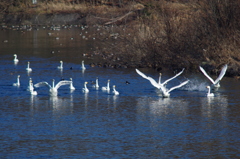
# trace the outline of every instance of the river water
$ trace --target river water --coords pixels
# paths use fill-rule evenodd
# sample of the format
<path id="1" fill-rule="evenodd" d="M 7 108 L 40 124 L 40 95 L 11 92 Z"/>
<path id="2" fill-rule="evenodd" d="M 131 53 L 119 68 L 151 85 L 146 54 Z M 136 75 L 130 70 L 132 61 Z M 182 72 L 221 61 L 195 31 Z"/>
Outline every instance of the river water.
<path id="1" fill-rule="evenodd" d="M 168 83 L 168 87 L 174 86 L 187 79 L 191 81 L 185 86 L 171 92 L 170 98 L 162 98 L 158 91 L 145 79 L 138 75 L 134 69 L 118 69 L 94 67 L 88 65 L 98 59 L 82 56 L 92 51 L 99 42 L 92 32 L 89 36 L 88 30 L 80 27 L 52 30 L 42 27 L 38 29 L 20 31 L 15 29 L 0 31 L 0 73 L 1 77 L 0 84 L 0 116 L 1 120 L 0 131 L 0 158 L 240 158 L 240 140 L 239 136 L 240 128 L 240 86 L 238 80 L 226 77 L 221 81 L 221 87 L 212 98 L 206 97 L 207 90 L 206 86 L 210 84 L 207 78 L 200 73 L 192 74 L 184 73 L 179 77 Z M 27 90 L 29 78 L 32 78 L 34 84 L 45 81 L 51 84 L 52 78 L 56 81 L 73 79 L 74 91 L 70 91 L 69 86 L 63 86 L 59 88 L 57 97 L 49 97 L 48 88 L 42 87 L 35 89 L 39 94 L 35 96 L 30 94 Z M 92 84 L 98 76 L 100 87 L 108 85 L 106 80 L 110 79 L 110 88 L 115 85 L 120 94 L 114 95 L 110 92 L 95 89 Z M 158 72 L 147 69 L 139 69 L 153 78 L 158 79 Z M 164 80 L 173 76 L 175 72 L 164 72 L 162 78 Z M 89 93 L 81 92 L 86 80 L 88 83 Z M 17 75 L 20 75 L 20 87 L 12 86 L 17 81 Z M 13 54 L 18 54 L 19 63 L 13 62 Z M 85 61 L 86 70 L 82 72 L 81 65 L 81 60 Z M 32 72 L 25 71 L 29 60 Z M 63 70 L 58 69 L 61 59 L 63 63 Z M 101 29 L 99 29 L 97 34 L 101 35 Z"/>

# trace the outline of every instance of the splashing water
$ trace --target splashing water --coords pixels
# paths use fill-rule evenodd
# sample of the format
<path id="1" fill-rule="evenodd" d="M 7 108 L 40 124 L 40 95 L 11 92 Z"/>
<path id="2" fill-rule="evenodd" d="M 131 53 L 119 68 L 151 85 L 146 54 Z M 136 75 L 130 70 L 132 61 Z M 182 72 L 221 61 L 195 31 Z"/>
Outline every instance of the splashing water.
<path id="1" fill-rule="evenodd" d="M 206 87 L 208 84 L 209 83 L 199 81 L 198 79 L 193 79 L 189 81 L 189 82 L 185 87 L 186 90 L 191 91 L 206 91 Z"/>

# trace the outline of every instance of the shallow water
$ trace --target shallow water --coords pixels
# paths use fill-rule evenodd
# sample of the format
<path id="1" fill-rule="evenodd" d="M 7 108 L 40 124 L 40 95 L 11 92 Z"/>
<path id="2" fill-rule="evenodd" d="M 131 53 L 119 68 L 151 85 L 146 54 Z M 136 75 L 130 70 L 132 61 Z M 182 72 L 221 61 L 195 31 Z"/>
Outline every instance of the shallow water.
<path id="1" fill-rule="evenodd" d="M 162 98 L 158 91 L 149 82 L 138 75 L 134 69 L 115 69 L 95 67 L 88 67 L 93 59 L 86 58 L 81 55 L 94 47 L 93 40 L 82 38 L 80 34 L 83 31 L 79 28 L 69 30 L 51 31 L 44 29 L 21 32 L 11 30 L 1 31 L 0 62 L 0 73 L 1 77 L 0 84 L 0 115 L 1 119 L 0 134 L 0 154 L 2 158 L 236 158 L 240 157 L 239 147 L 240 140 L 239 136 L 240 122 L 239 107 L 240 101 L 239 97 L 240 93 L 239 81 L 231 78 L 224 77 L 220 88 L 213 98 L 206 97 L 206 86 L 211 83 L 200 73 L 190 75 L 185 73 L 173 81 L 169 82 L 170 87 L 190 78 L 189 84 L 180 89 L 172 91 L 170 98 Z M 36 89 L 38 96 L 31 96 L 27 90 L 28 83 L 30 76 L 34 83 L 45 81 L 51 84 L 51 79 L 59 80 L 73 78 L 73 84 L 77 90 L 71 92 L 68 85 L 59 88 L 58 97 L 49 97 L 48 88 L 42 87 Z M 121 94 L 117 96 L 92 87 L 92 81 L 94 81 L 98 76 L 100 87 L 106 85 L 109 78 L 111 87 L 116 84 L 116 88 Z M 159 74 L 153 70 L 139 69 L 157 80 Z M 86 94 L 82 92 L 83 84 L 87 80 L 90 92 Z M 170 77 L 174 74 L 165 72 L 162 76 L 163 80 Z M 87 70 L 81 71 L 81 60 L 85 61 Z M 20 87 L 13 86 L 17 78 L 20 74 Z M 63 71 L 57 69 L 60 60 L 63 60 Z M 16 52 L 19 62 L 14 65 L 13 56 Z M 28 60 L 33 71 L 29 73 L 26 70 Z M 54 32 L 60 39 L 48 35 L 48 32 Z M 6 38 L 9 42 L 3 42 Z M 127 80 L 131 84 L 126 84 Z M 74 36 L 74 40 L 70 39 Z"/>

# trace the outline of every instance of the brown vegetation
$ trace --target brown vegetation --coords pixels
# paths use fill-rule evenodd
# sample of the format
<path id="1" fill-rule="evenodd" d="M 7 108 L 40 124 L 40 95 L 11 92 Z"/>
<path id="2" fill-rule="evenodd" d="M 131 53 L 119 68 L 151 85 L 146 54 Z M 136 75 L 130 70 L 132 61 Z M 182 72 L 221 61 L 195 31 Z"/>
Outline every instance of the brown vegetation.
<path id="1" fill-rule="evenodd" d="M 198 70 L 198 66 L 201 65 L 215 73 L 221 68 L 223 64 L 229 64 L 228 75 L 240 75 L 240 56 L 238 52 L 239 48 L 240 26 L 239 16 L 240 18 L 240 1 L 224 0 L 225 1 L 213 0 L 161 0 L 157 1 L 151 0 L 128 1 L 124 0 L 53 0 L 44 0 L 37 4 L 38 6 L 33 11 L 32 5 L 23 0 L 18 0 L 18 5 L 15 0 L 5 2 L 0 0 L 0 6 L 4 12 L 22 11 L 20 5 L 28 6 L 25 12 L 45 13 L 49 13 L 66 12 L 64 13 L 77 12 L 84 13 L 88 19 L 88 25 L 92 24 L 113 25 L 119 28 L 118 33 L 122 36 L 119 36 L 117 42 L 114 46 L 99 50 L 103 54 L 110 59 L 106 60 L 106 65 L 115 65 L 116 67 L 124 65 L 130 67 L 151 67 L 159 70 L 163 68 L 180 69 L 184 67 L 191 71 Z M 108 54 L 114 52 L 115 56 L 107 56 Z"/>

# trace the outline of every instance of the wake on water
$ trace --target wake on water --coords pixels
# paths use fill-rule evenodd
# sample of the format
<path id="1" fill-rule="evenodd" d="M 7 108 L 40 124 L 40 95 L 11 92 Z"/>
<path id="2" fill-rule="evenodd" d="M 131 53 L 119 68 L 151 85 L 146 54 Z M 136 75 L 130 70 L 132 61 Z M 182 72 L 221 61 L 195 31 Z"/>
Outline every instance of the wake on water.
<path id="1" fill-rule="evenodd" d="M 202 82 L 197 79 L 191 79 L 188 83 L 183 89 L 185 90 L 192 91 L 206 91 L 206 89 L 207 91 L 206 86 L 210 85 L 206 82 Z"/>

